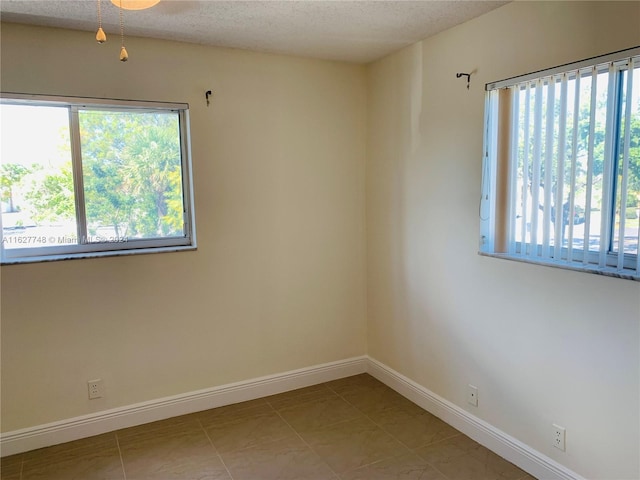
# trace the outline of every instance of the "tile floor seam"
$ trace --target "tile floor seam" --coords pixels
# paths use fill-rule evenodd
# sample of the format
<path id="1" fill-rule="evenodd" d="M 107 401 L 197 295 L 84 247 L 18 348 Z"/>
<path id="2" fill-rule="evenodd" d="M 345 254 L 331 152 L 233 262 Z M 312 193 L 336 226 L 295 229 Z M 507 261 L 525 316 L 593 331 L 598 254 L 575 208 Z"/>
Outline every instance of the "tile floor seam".
<path id="1" fill-rule="evenodd" d="M 412 450 L 413 453 L 422 459 L 435 470 L 441 475 L 442 475 L 445 480 L 451 480 L 449 476 L 448 476 L 434 464 L 429 461 Z M 492 467 L 489 467 L 495 474 L 502 478 L 503 477 L 501 473 Z M 527 478 L 528 473 L 523 471 L 524 475 L 514 480 L 522 480 Z M 479 460 L 470 453 L 465 451 L 465 454 L 459 456 L 471 457 Z M 431 447 L 433 445 L 455 437 L 451 437 L 430 444 Z M 417 450 L 425 447 L 419 447 L 415 450 Z M 455 436 L 465 435 L 461 433 L 461 434 Z"/>
<path id="2" fill-rule="evenodd" d="M 328 382 L 326 382 L 322 385 L 324 385 L 331 391 L 340 397 L 344 399 L 336 390 L 328 385 Z"/>
<path id="3" fill-rule="evenodd" d="M 256 417 L 268 415 L 277 411 L 276 409 L 271 406 L 269 402 L 265 400 L 264 405 L 272 409 L 271 411 L 265 412 L 258 412 L 253 414 L 245 415 L 241 413 L 251 410 L 252 406 L 244 409 L 236 410 L 236 414 L 242 414 L 242 417 L 240 417 L 226 421 L 219 419 L 208 422 L 210 423 L 220 425 L 224 425 L 238 422 L 243 417 Z M 223 408 L 231 406 L 232 404 L 229 405 L 225 405 L 221 407 L 217 407 L 210 409 L 205 410 L 195 413 L 195 419 L 200 423 L 202 427 L 206 429 L 202 423 L 203 418 L 200 417 L 206 416 L 205 412 L 219 408 Z"/>
<path id="4" fill-rule="evenodd" d="M 375 461 L 360 465 L 356 467 L 348 469 L 341 473 L 341 475 L 344 474 L 363 468 L 372 466 L 380 462 L 382 462 L 395 458 L 395 456 L 394 455 L 390 455 L 379 459 Z"/>
<path id="5" fill-rule="evenodd" d="M 376 422 L 372 416 L 365 414 L 365 416 L 373 422 L 377 426 L 396 440 L 406 447 L 413 453 L 415 453 L 415 450 L 436 444 L 437 443 L 456 437 L 462 434 L 462 433 L 458 431 L 459 433 L 437 440 L 423 444 L 421 444 L 415 447 L 411 447 L 404 442 L 399 438 L 395 436 L 392 432 L 388 431 L 384 426 Z M 438 417 L 433 416 L 437 419 Z"/>
<path id="6" fill-rule="evenodd" d="M 366 418 L 379 428 L 389 435 L 395 440 L 399 442 L 408 449 L 413 452 L 413 449 L 386 429 L 381 425 L 374 420 L 369 414 L 365 412 L 349 401 L 340 395 L 338 393 L 338 396 L 348 403 L 362 414 L 364 418 Z M 415 448 L 421 448 L 427 445 L 422 445 Z M 446 438 L 451 438 L 458 435 L 454 435 L 451 437 Z M 349 421 L 354 419 L 344 420 Z M 335 424 L 340 423 L 339 421 Z M 436 443 L 435 441 L 431 443 Z"/>
<path id="7" fill-rule="evenodd" d="M 312 452 L 324 463 L 338 480 L 340 479 L 340 475 L 334 470 L 328 462 L 327 463 L 323 457 L 307 442 L 305 440 L 300 434 L 287 420 L 282 417 L 279 412 L 276 412 L 285 423 L 293 430 L 295 434 L 303 443 Z"/>
<path id="8" fill-rule="evenodd" d="M 367 416 L 363 414 L 363 416 L 341 420 L 331 423 L 324 424 L 320 427 L 312 428 L 309 429 L 311 430 L 321 430 L 326 428 L 333 427 L 349 422 L 357 420 L 364 418 Z M 296 429 L 292 427 L 296 433 L 298 433 Z"/>
<path id="9" fill-rule="evenodd" d="M 397 441 L 403 446 L 407 448 L 410 452 L 415 454 L 415 452 L 407 445 L 376 422 L 372 419 L 370 415 L 348 400 L 343 396 L 335 390 L 325 384 L 328 388 L 334 392 L 337 396 L 360 412 L 363 416 L 369 420 L 375 425 L 392 438 Z M 359 468 L 363 468 L 388 459 L 394 457 L 388 457 L 366 465 L 362 465 L 356 468 L 345 471 L 344 473 L 355 470 Z"/>
<path id="10" fill-rule="evenodd" d="M 19 480 L 22 480 L 24 464 L 24 455 L 22 455 L 20 459 L 20 465 L 19 476 Z"/>
<path id="11" fill-rule="evenodd" d="M 286 437 L 282 438 L 278 438 L 278 439 L 261 442 L 257 444 L 247 446 L 231 450 L 225 452 L 223 453 L 227 454 L 237 453 L 252 449 L 259 445 L 268 445 L 282 441 L 290 437 Z M 294 431 L 294 433 L 296 433 L 297 434 L 298 433 Z"/>
<path id="12" fill-rule="evenodd" d="M 435 466 L 419 455 L 414 451 L 420 448 L 424 448 L 426 445 L 421 446 L 416 448 L 417 449 L 412 449 L 399 439 L 397 438 L 372 419 L 370 415 L 363 411 L 351 402 L 345 398 L 339 393 L 327 385 L 327 387 L 334 391 L 338 396 L 351 405 L 359 411 L 368 419 L 375 425 L 389 435 L 395 440 L 399 442 L 404 446 L 412 453 L 416 455 L 424 461 L 428 465 L 434 469 L 438 473 L 443 476 L 444 480 L 451 480 L 446 475 Z M 462 434 L 461 431 L 459 434 L 436 441 L 427 445 L 433 445 L 449 439 L 453 438 Z M 361 468 L 367 465 L 364 465 L 357 468 Z M 374 464 L 378 462 L 374 462 Z M 352 469 L 351 471 L 356 469 Z"/>
<path id="13" fill-rule="evenodd" d="M 448 476 L 442 471 L 430 462 L 419 455 L 417 453 L 413 452 L 414 454 L 420 458 L 428 465 L 432 468 L 439 474 L 443 477 L 444 480 L 451 480 L 449 476 Z"/>
<path id="14" fill-rule="evenodd" d="M 361 415 L 352 418 L 348 418 L 329 423 L 324 423 L 318 427 L 310 427 L 309 430 L 319 430 L 340 425 L 341 424 L 360 419 L 366 418 L 366 414 L 365 414 L 359 410 L 358 411 Z M 299 432 L 294 427 L 281 415 L 279 411 L 277 411 L 281 418 L 297 433 Z"/>
<path id="15" fill-rule="evenodd" d="M 120 446 L 117 431 L 114 434 L 121 464 L 122 469 L 123 473 L 123 480 L 127 480 L 126 470 L 125 469 L 124 462 L 121 449 Z"/>
<path id="16" fill-rule="evenodd" d="M 330 389 L 340 398 L 356 409 L 360 412 L 366 417 L 368 417 L 368 414 L 360 408 L 353 403 L 351 402 L 342 395 L 335 390 L 330 387 L 327 387 Z"/>
<path id="17" fill-rule="evenodd" d="M 365 467 L 369 467 L 375 465 L 379 463 L 384 462 L 390 459 L 395 458 L 392 454 L 391 456 L 384 457 L 373 462 L 372 462 L 355 467 L 344 471 L 341 475 L 349 473 L 359 469 L 364 469 Z M 427 463 L 429 462 L 424 461 Z"/>
<path id="18" fill-rule="evenodd" d="M 390 456 L 379 459 L 375 461 L 352 468 L 340 473 L 334 471 L 329 464 L 329 467 L 334 474 L 341 478 L 343 474 L 351 472 L 358 469 L 366 467 L 394 458 L 391 454 Z M 368 418 L 372 423 L 382 430 L 393 439 L 401 443 L 401 445 L 407 448 L 408 452 L 414 453 L 411 449 L 398 439 L 377 424 L 362 411 L 364 418 Z M 321 458 L 319 454 L 305 441 L 296 429 L 292 426 L 281 416 L 282 419 L 293 429 L 296 434 L 310 450 Z M 320 428 L 330 427 L 358 419 L 354 419 L 350 419 L 344 420 L 330 424 L 324 425 Z M 424 462 L 431 466 L 425 459 Z M 355 406 L 351 404 L 355 408 Z"/>
<path id="19" fill-rule="evenodd" d="M 452 440 L 454 438 L 462 436 L 466 436 L 461 431 L 460 433 L 444 438 L 438 440 L 430 443 L 428 444 L 422 445 L 414 448 L 412 451 L 417 450 L 424 448 L 428 447 L 426 446 L 432 447 L 438 444 L 443 442 Z"/>
<path id="20" fill-rule="evenodd" d="M 385 427 L 378 423 L 369 415 L 365 414 L 366 417 L 375 425 L 383 431 L 399 442 L 408 449 L 413 452 L 413 449 L 400 439 L 396 437 L 393 433 L 389 432 Z"/>
<path id="21" fill-rule="evenodd" d="M 198 424 L 204 433 L 210 444 L 214 450 L 216 455 L 222 464 L 229 477 L 230 480 L 234 480 L 233 476 L 230 471 L 220 453 L 213 442 L 208 433 L 206 429 L 202 424 L 199 418 L 195 418 Z"/>
<path id="22" fill-rule="evenodd" d="M 435 465 L 417 453 L 416 450 L 419 450 L 420 448 L 424 448 L 424 446 L 422 447 L 418 447 L 414 450 L 415 449 L 412 449 L 412 453 L 413 453 L 423 460 L 424 460 L 426 464 L 430 466 L 437 472 L 446 480 L 452 480 L 448 476 Z M 433 443 L 429 444 L 431 446 L 449 439 L 454 438 L 458 436 L 463 434 L 461 433 L 457 435 L 443 439 Z"/>
<path id="23" fill-rule="evenodd" d="M 240 452 L 254 448 L 257 445 L 251 445 L 239 448 L 230 450 L 226 452 L 227 454 Z M 273 443 L 280 442 L 288 437 L 281 438 L 262 442 L 258 443 L 261 445 L 268 445 Z M 201 423 L 201 426 L 205 431 L 212 444 L 218 453 L 218 450 L 213 441 L 211 440 L 205 427 Z M 295 435 L 298 434 L 296 430 L 291 427 L 285 420 L 285 422 Z M 277 414 L 280 419 L 283 420 L 282 418 L 276 410 L 269 413 L 273 413 Z"/>

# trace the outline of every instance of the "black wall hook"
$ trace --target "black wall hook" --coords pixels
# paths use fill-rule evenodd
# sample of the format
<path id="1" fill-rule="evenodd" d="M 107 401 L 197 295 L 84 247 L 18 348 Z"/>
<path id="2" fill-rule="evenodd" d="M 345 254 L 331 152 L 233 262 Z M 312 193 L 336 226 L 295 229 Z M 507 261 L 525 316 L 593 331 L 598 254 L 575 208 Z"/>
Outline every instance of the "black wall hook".
<path id="1" fill-rule="evenodd" d="M 207 105 L 207 108 L 210 104 L 209 96 L 212 95 L 212 91 L 210 90 L 209 90 L 205 92 L 205 96 Z"/>
<path id="2" fill-rule="evenodd" d="M 456 78 L 462 78 L 460 77 L 466 76 L 467 78 L 467 88 L 469 91 L 470 85 L 470 81 L 471 73 L 456 73 Z"/>

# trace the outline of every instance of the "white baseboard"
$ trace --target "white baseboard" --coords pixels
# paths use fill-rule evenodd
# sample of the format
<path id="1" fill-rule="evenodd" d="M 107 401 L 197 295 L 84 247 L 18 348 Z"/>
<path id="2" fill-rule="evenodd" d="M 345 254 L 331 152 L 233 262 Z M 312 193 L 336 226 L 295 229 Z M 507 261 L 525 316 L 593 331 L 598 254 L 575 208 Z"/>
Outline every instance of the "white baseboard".
<path id="1" fill-rule="evenodd" d="M 431 413 L 462 432 L 476 441 L 524 470 L 540 480 L 585 480 L 583 477 L 482 420 L 456 405 L 441 397 L 371 357 L 368 357 L 368 373 Z"/>
<path id="2" fill-rule="evenodd" d="M 6 456 L 142 424 L 258 398 L 367 372 L 385 384 L 478 442 L 541 480 L 585 480 L 583 477 L 441 397 L 371 357 L 363 356 L 324 364 L 159 399 L 5 433 L 0 436 L 0 456 Z"/>
<path id="3" fill-rule="evenodd" d="M 0 437 L 0 448 L 1 456 L 6 456 L 104 433 L 124 428 L 258 398 L 367 372 L 368 357 L 362 356 L 277 374 L 154 400 L 19 430 L 4 433 Z"/>

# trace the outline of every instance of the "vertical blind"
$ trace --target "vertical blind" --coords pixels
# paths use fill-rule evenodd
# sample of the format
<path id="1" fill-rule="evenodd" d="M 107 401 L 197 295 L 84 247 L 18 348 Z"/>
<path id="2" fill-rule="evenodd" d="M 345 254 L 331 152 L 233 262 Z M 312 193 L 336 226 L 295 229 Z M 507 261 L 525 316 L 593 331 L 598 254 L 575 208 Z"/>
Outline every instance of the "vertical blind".
<path id="1" fill-rule="evenodd" d="M 640 258 L 638 254 L 640 203 L 640 47 L 631 50 L 487 85 L 485 128 L 485 161 L 481 210 L 481 252 L 522 260 L 591 271 L 640 280 Z"/>

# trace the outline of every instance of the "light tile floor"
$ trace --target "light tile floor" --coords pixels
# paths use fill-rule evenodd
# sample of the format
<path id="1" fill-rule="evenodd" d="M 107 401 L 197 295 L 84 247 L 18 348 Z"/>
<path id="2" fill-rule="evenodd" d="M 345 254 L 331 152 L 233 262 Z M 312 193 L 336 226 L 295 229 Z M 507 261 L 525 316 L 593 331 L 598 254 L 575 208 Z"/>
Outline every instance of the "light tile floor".
<path id="1" fill-rule="evenodd" d="M 368 375 L 364 374 L 265 398 L 188 415 L 38 450 L 2 459 L 0 467 L 1 480 L 289 480 L 535 480 L 531 476 L 472 440 Z"/>

